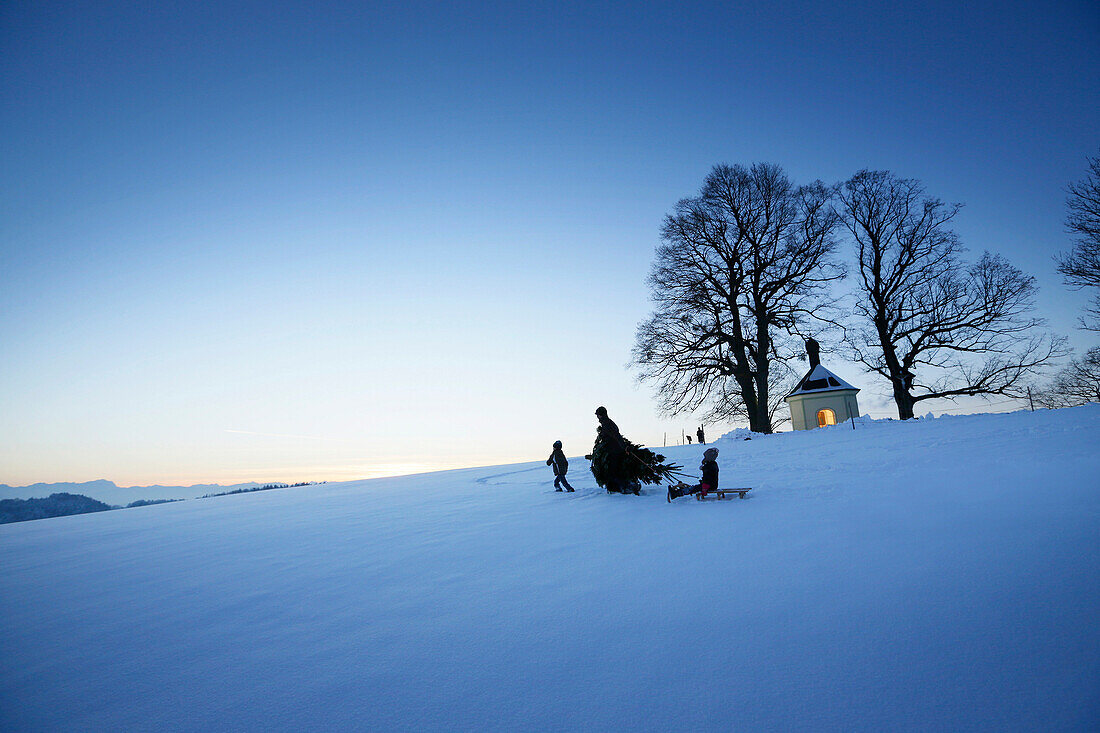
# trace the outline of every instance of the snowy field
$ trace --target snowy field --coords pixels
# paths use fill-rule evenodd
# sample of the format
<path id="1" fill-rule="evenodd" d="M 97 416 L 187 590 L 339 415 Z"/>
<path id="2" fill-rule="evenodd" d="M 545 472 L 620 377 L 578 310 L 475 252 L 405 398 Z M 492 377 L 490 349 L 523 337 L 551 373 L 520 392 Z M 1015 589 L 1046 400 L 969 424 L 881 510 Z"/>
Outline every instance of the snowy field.
<path id="1" fill-rule="evenodd" d="M 0 731 L 603 730 L 1098 730 L 1100 720 L 1100 405 L 1083 408 L 868 424 L 718 443 L 723 486 L 755 486 L 750 500 L 666 503 L 663 493 L 614 497 L 596 489 L 583 457 L 570 460 L 575 494 L 554 494 L 544 459 L 525 464 L 278 490 L 0 526 Z M 703 448 L 685 445 L 665 452 L 694 472 Z"/>

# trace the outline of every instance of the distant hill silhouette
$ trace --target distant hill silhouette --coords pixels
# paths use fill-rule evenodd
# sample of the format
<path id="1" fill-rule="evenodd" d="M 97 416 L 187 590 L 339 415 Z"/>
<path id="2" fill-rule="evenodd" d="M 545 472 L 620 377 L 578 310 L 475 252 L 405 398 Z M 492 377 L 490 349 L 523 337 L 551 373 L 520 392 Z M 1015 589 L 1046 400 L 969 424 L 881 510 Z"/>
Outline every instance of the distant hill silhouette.
<path id="1" fill-rule="evenodd" d="M 46 498 L 18 499 L 10 499 L 0 500 L 0 524 L 110 510 L 114 507 L 83 495 L 64 493 L 55 493 Z"/>
<path id="2" fill-rule="evenodd" d="M 159 485 L 122 487 L 109 480 L 100 479 L 86 482 L 38 483 L 25 486 L 10 486 L 6 484 L 0 484 L 0 499 L 18 499 L 43 498 L 56 493 L 66 493 L 88 496 L 111 505 L 126 506 L 140 500 L 183 499 L 194 499 L 209 494 L 258 487 L 261 483 L 251 482 L 231 485 L 203 484 L 188 486 L 169 486 Z"/>
<path id="3" fill-rule="evenodd" d="M 261 485 L 256 483 L 240 484 L 228 487 L 217 485 L 196 485 L 189 487 L 169 487 L 159 486 L 122 488 L 109 481 L 100 480 L 78 484 L 37 484 L 27 487 L 0 486 L 7 493 L 13 491 L 40 491 L 39 487 L 70 486 L 102 491 L 114 500 L 115 504 L 109 504 L 86 495 L 67 492 L 53 492 L 48 497 L 16 498 L 0 499 L 0 524 L 125 508 L 131 508 L 178 501 L 188 498 L 208 498 L 276 489 L 293 488 L 314 485 L 319 482 L 273 483 Z M 141 494 L 172 494 L 175 498 L 140 498 L 132 501 L 119 497 L 135 491 Z M 194 491 L 212 488 L 230 490 L 195 496 Z"/>

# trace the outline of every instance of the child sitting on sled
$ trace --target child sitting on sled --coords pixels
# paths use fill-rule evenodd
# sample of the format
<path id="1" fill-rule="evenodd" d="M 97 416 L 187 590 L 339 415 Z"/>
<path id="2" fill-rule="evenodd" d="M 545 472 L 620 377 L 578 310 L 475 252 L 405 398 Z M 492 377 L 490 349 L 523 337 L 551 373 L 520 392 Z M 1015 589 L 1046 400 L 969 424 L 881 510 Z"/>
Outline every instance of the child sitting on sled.
<path id="1" fill-rule="evenodd" d="M 705 493 L 718 490 L 718 483 L 719 469 L 716 460 L 719 452 L 717 448 L 711 447 L 704 452 L 700 469 L 702 474 L 701 483 L 691 486 L 681 482 L 668 488 L 667 500 L 669 503 L 674 499 L 690 494 Z"/>

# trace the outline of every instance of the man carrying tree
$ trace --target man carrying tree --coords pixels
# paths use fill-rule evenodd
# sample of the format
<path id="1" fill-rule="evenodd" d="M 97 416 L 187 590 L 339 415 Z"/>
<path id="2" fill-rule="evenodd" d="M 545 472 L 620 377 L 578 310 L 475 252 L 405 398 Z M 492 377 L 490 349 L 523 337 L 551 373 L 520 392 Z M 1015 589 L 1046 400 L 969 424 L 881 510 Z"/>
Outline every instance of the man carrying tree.
<path id="1" fill-rule="evenodd" d="M 599 425 L 592 454 L 588 456 L 592 462 L 591 470 L 598 484 L 613 493 L 629 493 L 640 494 L 642 483 L 658 484 L 675 476 L 679 465 L 664 463 L 664 457 L 646 448 L 634 444 L 623 437 L 614 421 L 609 418 L 606 408 L 601 406 L 595 410 Z"/>
<path id="2" fill-rule="evenodd" d="M 593 452 L 596 454 L 602 439 L 602 443 L 606 456 L 606 465 L 608 469 L 606 475 L 606 487 L 608 491 L 625 493 L 625 482 L 622 476 L 622 464 L 627 458 L 627 447 L 617 425 L 609 416 L 605 407 L 600 406 L 594 411 L 599 423 L 597 442 Z"/>

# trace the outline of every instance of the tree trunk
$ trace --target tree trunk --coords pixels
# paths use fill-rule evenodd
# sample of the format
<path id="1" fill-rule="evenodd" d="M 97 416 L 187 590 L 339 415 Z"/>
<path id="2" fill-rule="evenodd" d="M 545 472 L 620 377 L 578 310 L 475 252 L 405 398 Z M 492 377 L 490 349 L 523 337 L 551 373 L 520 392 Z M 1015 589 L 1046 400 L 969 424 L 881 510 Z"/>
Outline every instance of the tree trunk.
<path id="1" fill-rule="evenodd" d="M 770 425 L 767 420 L 767 405 L 759 399 L 753 377 L 745 368 L 740 368 L 735 375 L 744 402 L 750 425 L 750 431 L 771 433 Z"/>
<path id="2" fill-rule="evenodd" d="M 766 387 L 762 399 L 758 386 L 757 375 L 749 365 L 751 357 L 742 348 L 739 361 L 734 362 L 733 366 L 734 378 L 738 385 L 746 409 L 751 431 L 761 433 L 772 433 L 766 400 L 767 396 Z"/>
<path id="3" fill-rule="evenodd" d="M 874 319 L 886 366 L 892 385 L 895 402 L 897 406 L 900 420 L 905 420 L 914 418 L 914 402 L 909 389 L 910 385 L 906 377 L 908 371 L 898 358 L 892 336 L 887 326 L 888 318 L 884 308 L 880 304 Z"/>
<path id="4" fill-rule="evenodd" d="M 770 434 L 773 432 L 768 409 L 766 401 L 758 401 L 755 409 L 749 413 L 750 430 L 759 433 Z"/>
<path id="5" fill-rule="evenodd" d="M 892 378 L 894 398 L 898 409 L 899 417 L 902 420 L 912 419 L 914 416 L 914 401 L 912 397 L 904 386 L 902 377 L 900 375 Z"/>
<path id="6" fill-rule="evenodd" d="M 764 320 L 757 320 L 757 356 L 754 370 L 756 394 L 756 426 L 750 428 L 757 432 L 771 435 L 772 429 L 770 412 L 769 375 L 769 364 L 767 357 L 772 347 L 771 337 L 768 327 L 768 322 Z"/>

